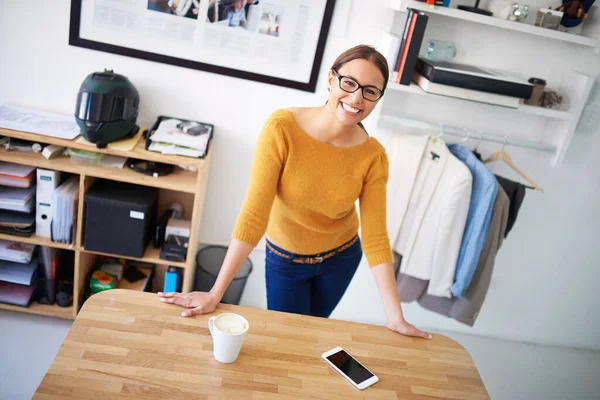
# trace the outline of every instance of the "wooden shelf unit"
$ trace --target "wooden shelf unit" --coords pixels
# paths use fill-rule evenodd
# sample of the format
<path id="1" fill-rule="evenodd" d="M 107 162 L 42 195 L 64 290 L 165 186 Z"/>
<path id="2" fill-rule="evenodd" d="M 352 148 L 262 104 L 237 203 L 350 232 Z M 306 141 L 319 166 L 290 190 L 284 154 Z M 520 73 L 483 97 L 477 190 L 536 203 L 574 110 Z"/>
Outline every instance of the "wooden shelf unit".
<path id="1" fill-rule="evenodd" d="M 154 248 L 151 243 L 147 248 L 144 254 L 141 258 L 113 254 L 94 251 L 88 251 L 81 247 L 80 251 L 84 251 L 91 254 L 122 258 L 129 260 L 138 261 L 161 265 L 173 266 L 182 268 L 186 268 L 186 262 L 178 262 L 166 260 L 160 258 L 160 249 Z"/>
<path id="2" fill-rule="evenodd" d="M 73 305 L 66 307 L 61 307 L 57 305 L 47 305 L 34 302 L 28 307 L 23 307 L 0 303 L 0 310 L 7 310 L 27 313 L 32 314 L 42 315 L 65 319 L 74 319 L 76 315 Z"/>
<path id="3" fill-rule="evenodd" d="M 6 234 L 0 233 L 0 239 L 6 240 L 17 241 L 22 243 L 26 243 L 31 244 L 54 248 L 70 250 L 75 250 L 74 244 L 63 243 L 55 242 L 51 241 L 50 238 L 38 236 L 34 234 L 29 237 L 21 237 L 13 235 Z"/>
<path id="4" fill-rule="evenodd" d="M 5 136 L 42 143 L 53 144 L 61 146 L 97 152 L 105 154 L 120 156 L 177 165 L 195 166 L 200 168 L 207 162 L 207 158 L 201 159 L 197 158 L 169 155 L 165 155 L 156 152 L 152 152 L 145 150 L 145 142 L 141 137 L 138 141 L 132 151 L 126 151 L 115 149 L 108 147 L 104 149 L 98 149 L 87 144 L 77 142 L 78 138 L 71 140 L 62 139 L 49 136 L 45 136 L 37 134 L 0 128 L 0 136 Z"/>
<path id="5" fill-rule="evenodd" d="M 166 179 L 156 178 L 138 173 L 126 167 L 122 169 L 91 165 L 79 164 L 73 161 L 67 156 L 62 156 L 48 160 L 40 153 L 16 151 L 10 151 L 0 148 L 0 160 L 5 161 L 35 166 L 40 168 L 56 170 L 69 173 L 101 178 L 142 185 L 175 190 L 188 193 L 194 193 L 196 188 L 196 172 L 188 171 L 178 168 Z M 0 136 L 4 134 L 0 129 Z M 93 148 L 88 150 L 94 151 Z"/>
<path id="6" fill-rule="evenodd" d="M 75 163 L 68 157 L 62 156 L 48 160 L 39 153 L 19 151 L 10 151 L 0 148 L 0 160 L 4 161 L 56 170 L 80 176 L 79 198 L 74 243 L 70 244 L 53 242 L 48 238 L 35 235 L 28 237 L 0 234 L 0 239 L 58 248 L 75 252 L 73 305 L 65 308 L 54 305 L 45 305 L 34 302 L 28 308 L 9 305 L 0 303 L 0 309 L 71 319 L 75 318 L 84 301 L 84 291 L 90 273 L 101 256 L 112 256 L 156 265 L 155 275 L 163 274 L 168 266 L 183 268 L 183 291 L 187 292 L 192 289 L 195 272 L 195 257 L 198 247 L 198 235 L 201 222 L 212 149 L 204 159 L 166 155 L 145 150 L 144 139 L 140 138 L 132 151 L 115 150 L 110 148 L 98 149 L 82 143 L 77 143 L 77 138 L 73 140 L 66 140 L 30 133 L 0 128 L 0 136 L 29 140 L 40 143 L 51 144 L 148 161 L 155 161 L 175 165 L 192 167 L 193 171 L 176 168 L 172 174 L 156 178 L 135 172 L 126 167 L 122 169 L 93 165 L 84 165 Z M 183 218 L 191 221 L 191 228 L 188 252 L 185 263 L 160 259 L 160 250 L 149 244 L 142 258 L 138 258 L 85 250 L 83 243 L 83 222 L 85 202 L 83 200 L 85 193 L 97 178 L 105 179 L 158 188 L 158 218 L 174 200 L 185 206 Z M 154 278 L 162 283 L 163 276 Z M 160 286 L 154 284 L 155 289 Z"/>

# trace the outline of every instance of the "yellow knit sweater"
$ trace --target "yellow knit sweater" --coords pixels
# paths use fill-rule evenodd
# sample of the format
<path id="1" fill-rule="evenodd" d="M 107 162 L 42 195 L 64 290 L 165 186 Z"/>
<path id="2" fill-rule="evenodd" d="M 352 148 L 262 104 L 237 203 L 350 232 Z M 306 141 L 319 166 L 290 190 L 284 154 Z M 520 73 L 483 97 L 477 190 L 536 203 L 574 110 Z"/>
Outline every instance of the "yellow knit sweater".
<path id="1" fill-rule="evenodd" d="M 335 248 L 352 239 L 358 232 L 359 222 L 355 204 L 358 198 L 360 207 L 362 247 L 370 266 L 393 261 L 386 225 L 386 185 L 388 177 L 388 162 L 384 147 L 372 136 L 365 143 L 349 148 L 341 148 L 316 140 L 301 129 L 290 111 L 282 109 L 274 112 L 266 122 L 257 142 L 246 198 L 234 228 L 233 237 L 246 243 L 256 246 L 266 231 L 275 244 L 292 253 L 307 255 L 319 253 Z"/>

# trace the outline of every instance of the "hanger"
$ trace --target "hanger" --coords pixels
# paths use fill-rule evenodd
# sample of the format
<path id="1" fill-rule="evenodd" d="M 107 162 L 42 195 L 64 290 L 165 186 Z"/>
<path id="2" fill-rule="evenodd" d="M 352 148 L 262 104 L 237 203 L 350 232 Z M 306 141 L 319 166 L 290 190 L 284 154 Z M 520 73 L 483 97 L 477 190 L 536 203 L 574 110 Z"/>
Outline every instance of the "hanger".
<path id="1" fill-rule="evenodd" d="M 444 135 L 443 124 L 439 124 L 440 131 L 435 137 L 432 141 L 434 142 L 432 143 L 436 143 L 436 140 L 441 138 Z M 430 155 L 432 160 L 435 161 L 440 158 L 440 155 L 432 151 L 430 151 Z"/>
<path id="2" fill-rule="evenodd" d="M 461 140 L 460 142 L 464 144 L 465 143 L 470 139 L 469 131 L 467 131 L 469 130 L 465 131 L 465 135 L 464 136 Z"/>
<path id="3" fill-rule="evenodd" d="M 511 156 L 505 151 L 505 148 L 508 144 L 508 140 L 506 135 L 504 138 L 504 144 L 501 150 L 493 153 L 485 160 L 483 161 L 484 165 L 494 161 L 502 161 L 505 163 L 532 185 L 534 189 L 539 191 L 543 193 L 544 189 L 540 186 L 530 177 L 524 172 L 517 167 L 512 160 Z"/>
<path id="4" fill-rule="evenodd" d="M 478 152 L 478 148 L 481 144 L 483 140 L 483 133 L 482 135 L 481 131 L 477 130 L 477 133 L 479 133 L 479 140 L 475 146 L 474 150 L 472 151 L 477 152 Z"/>
<path id="5" fill-rule="evenodd" d="M 436 137 L 436 138 L 440 139 L 444 134 L 444 126 L 443 124 L 439 124 L 439 127 L 440 131 Z"/>

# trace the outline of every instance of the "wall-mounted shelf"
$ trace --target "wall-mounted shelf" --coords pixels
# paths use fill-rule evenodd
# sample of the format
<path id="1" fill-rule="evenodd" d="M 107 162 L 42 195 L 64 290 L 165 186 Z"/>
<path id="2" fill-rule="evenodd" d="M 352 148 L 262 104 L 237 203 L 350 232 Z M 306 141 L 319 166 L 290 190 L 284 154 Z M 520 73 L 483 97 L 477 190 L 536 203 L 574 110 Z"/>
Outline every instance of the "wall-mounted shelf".
<path id="1" fill-rule="evenodd" d="M 469 58 L 476 58 L 475 65 L 497 69 L 523 78 L 540 75 L 547 77 L 550 81 L 548 88 L 557 91 L 562 97 L 562 109 L 551 109 L 523 104 L 513 108 L 426 92 L 416 84 L 402 85 L 389 82 L 385 95 L 366 122 L 367 128 L 375 131 L 380 130 L 383 138 L 411 129 L 392 122 L 412 120 L 424 122 L 438 128 L 420 129 L 421 133 L 434 134 L 444 127 L 454 127 L 465 132 L 484 132 L 490 138 L 504 138 L 499 140 L 481 139 L 487 142 L 510 142 L 525 148 L 522 153 L 540 160 L 546 160 L 553 166 L 559 165 L 563 160 L 575 132 L 595 79 L 596 74 L 587 68 L 581 69 L 577 61 L 596 57 L 579 48 L 571 51 L 572 43 L 593 48 L 595 53 L 600 52 L 600 18 L 596 18 L 592 11 L 583 32 L 589 36 L 580 36 L 446 7 L 434 6 L 412 0 L 390 0 L 389 5 L 395 11 L 390 25 L 382 27 L 383 33 L 380 50 L 388 60 L 396 60 L 398 49 L 390 45 L 390 34 L 397 38 L 402 36 L 406 22 L 405 12 L 410 8 L 422 11 L 431 16 L 441 16 L 429 19 L 419 53 L 424 58 L 427 39 L 442 38 L 456 42 L 461 49 L 462 62 L 470 64 Z M 514 31 L 552 40 L 541 40 L 537 43 L 516 43 L 512 37 L 503 41 L 502 29 Z M 528 55 L 521 66 L 514 58 L 505 64 L 503 51 L 509 45 L 516 57 Z M 555 63 L 561 70 L 561 77 L 556 70 L 550 71 L 547 63 Z M 470 34 L 477 35 L 477 45 L 465 40 Z M 563 60 L 554 47 L 568 49 Z M 484 52 L 476 57 L 470 56 L 476 51 Z M 535 51 L 523 51 L 535 45 Z M 479 47 L 482 43 L 493 43 L 489 46 Z M 467 140 L 478 136 L 468 135 Z M 552 45 L 552 50 L 542 47 Z M 545 55 L 550 61 L 544 60 Z"/>
<path id="2" fill-rule="evenodd" d="M 503 137 L 486 134 L 482 132 L 471 132 L 464 129 L 447 126 L 439 127 L 434 124 L 418 121 L 410 120 L 389 116 L 382 116 L 380 119 L 380 125 L 403 126 L 431 131 L 439 129 L 441 133 L 468 139 L 472 139 L 502 144 L 506 146 L 514 146 L 547 152 L 552 154 L 556 154 L 557 150 L 556 146 L 541 144 L 534 142 L 516 139 L 508 139 L 508 137 Z"/>
<path id="3" fill-rule="evenodd" d="M 478 14 L 448 7 L 430 5 L 425 3 L 412 0 L 391 0 L 390 4 L 393 9 L 397 11 L 405 11 L 408 7 L 425 12 L 428 14 L 435 15 L 492 26 L 503 29 L 510 30 L 547 38 L 595 48 L 600 48 L 600 41 L 597 39 L 558 31 L 539 27 L 532 25 Z"/>
<path id="4" fill-rule="evenodd" d="M 511 108 L 488 104 L 491 107 L 498 107 L 502 109 L 509 110 L 516 112 L 532 115 L 568 121 L 575 119 L 574 115 L 566 111 L 549 109 L 537 106 L 531 106 L 526 104 L 522 104 L 517 108 Z M 387 90 L 400 91 L 417 95 L 434 96 L 441 96 L 437 94 L 432 94 L 424 91 L 417 85 L 412 82 L 410 86 L 391 83 L 387 86 Z M 452 97 L 448 97 L 452 99 L 463 102 L 472 102 L 469 100 Z"/>
<path id="5" fill-rule="evenodd" d="M 390 130 L 395 124 L 381 124 L 398 118 L 403 119 L 416 119 L 440 126 L 448 125 L 471 131 L 486 131 L 491 128 L 491 133 L 501 136 L 510 135 L 513 141 L 523 140 L 533 142 L 553 149 L 550 161 L 551 165 L 559 165 L 566 153 L 576 128 L 593 83 L 593 77 L 570 70 L 565 72 L 562 82 L 558 88 L 570 105 L 569 112 L 524 105 L 516 109 L 427 93 L 414 83 L 409 86 L 395 84 L 390 84 L 384 96 L 370 118 L 367 129 L 375 130 L 379 129 Z M 481 122 L 489 120 L 509 122 L 510 118 L 510 112 L 523 123 L 529 124 L 527 129 L 513 127 L 506 131 L 496 129 L 496 124 L 489 125 Z M 442 112 L 430 113 L 423 112 L 418 116 L 414 114 L 414 102 L 420 110 L 436 109 Z M 474 116 L 489 112 L 489 118 L 479 119 L 479 124 L 474 123 Z M 539 117 L 537 121 L 525 122 L 528 116 Z M 414 95 L 415 100 L 410 99 Z"/>

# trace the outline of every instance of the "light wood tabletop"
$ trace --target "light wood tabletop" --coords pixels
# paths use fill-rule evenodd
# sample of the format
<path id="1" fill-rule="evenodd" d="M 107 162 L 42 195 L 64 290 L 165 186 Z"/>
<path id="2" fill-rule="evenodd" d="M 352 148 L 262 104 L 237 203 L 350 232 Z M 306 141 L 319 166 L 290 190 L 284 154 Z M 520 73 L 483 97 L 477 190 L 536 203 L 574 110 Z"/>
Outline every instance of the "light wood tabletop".
<path id="1" fill-rule="evenodd" d="M 467 351 L 458 343 L 442 335 L 434 334 L 431 340 L 404 337 L 380 326 L 304 316 L 230 305 L 220 305 L 215 313 L 182 319 L 180 307 L 161 303 L 155 294 L 123 290 L 110 290 L 95 295 L 86 301 L 35 394 L 34 399 L 54 399 L 67 398 L 100 400 L 113 399 L 296 399 L 303 398 L 326 399 L 489 399 L 476 367 Z M 213 358 L 211 337 L 207 324 L 210 317 L 225 312 L 234 312 L 244 316 L 251 324 L 238 360 L 231 364 L 221 364 Z M 363 391 L 356 389 L 321 359 L 321 353 L 338 346 L 343 347 L 379 377 L 379 382 Z"/>

